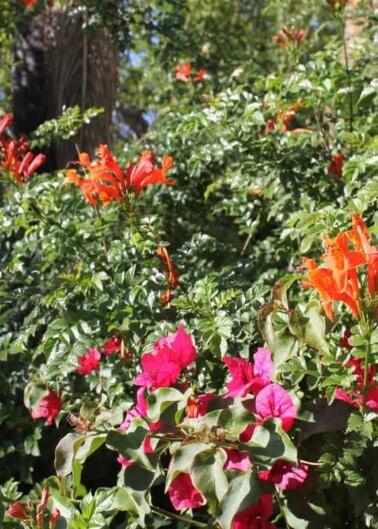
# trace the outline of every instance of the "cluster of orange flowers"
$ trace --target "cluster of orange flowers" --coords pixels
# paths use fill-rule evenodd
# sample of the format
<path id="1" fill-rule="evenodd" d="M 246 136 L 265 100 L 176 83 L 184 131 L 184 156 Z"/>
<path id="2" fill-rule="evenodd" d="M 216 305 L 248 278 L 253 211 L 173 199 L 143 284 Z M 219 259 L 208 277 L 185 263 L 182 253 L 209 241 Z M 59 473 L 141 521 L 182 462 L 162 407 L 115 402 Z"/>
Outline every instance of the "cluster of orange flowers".
<path id="1" fill-rule="evenodd" d="M 133 167 L 129 162 L 124 172 L 120 167 L 107 145 L 100 145 L 97 151 L 97 159 L 91 161 L 87 153 L 80 153 L 78 163 L 86 170 L 87 174 L 83 177 L 75 170 L 71 169 L 67 171 L 67 180 L 72 183 L 80 187 L 87 201 L 94 206 L 98 205 L 98 199 L 106 206 L 113 201 L 121 202 L 125 197 L 128 191 L 132 190 L 137 196 L 147 186 L 151 184 L 159 183 L 167 185 L 173 185 L 175 181 L 166 179 L 166 172 L 173 166 L 173 159 L 169 156 L 163 156 L 161 169 L 154 166 L 154 156 L 152 152 L 148 151 L 143 152 L 138 162 Z"/>
<path id="2" fill-rule="evenodd" d="M 302 41 L 305 36 L 306 32 L 304 29 L 297 30 L 295 26 L 291 26 L 290 30 L 285 27 L 281 28 L 281 29 L 278 35 L 274 35 L 273 38 L 277 44 L 279 44 L 282 49 L 287 50 L 291 46 L 300 47 Z"/>
<path id="3" fill-rule="evenodd" d="M 188 62 L 183 65 L 179 64 L 175 66 L 176 73 L 175 75 L 175 79 L 182 82 L 187 83 L 192 80 L 193 82 L 197 82 L 201 81 L 208 72 L 203 68 L 199 69 L 197 73 L 193 78 L 192 73 L 192 64 Z"/>
<path id="4" fill-rule="evenodd" d="M 361 217 L 357 213 L 352 213 L 352 229 L 348 231 L 339 233 L 333 241 L 327 235 L 323 238 L 327 251 L 322 255 L 322 259 L 326 266 L 317 266 L 315 260 L 304 257 L 302 267 L 307 270 L 307 279 L 301 283 L 304 288 L 315 288 L 319 292 L 325 312 L 330 321 L 335 321 L 332 304 L 335 301 L 342 301 L 348 306 L 356 319 L 360 319 L 363 300 L 360 290 L 360 284 L 357 269 L 362 266 L 366 265 L 368 295 L 373 301 L 378 294 L 378 247 L 371 245 L 369 232 Z"/>
<path id="5" fill-rule="evenodd" d="M 8 113 L 4 115 L 0 122 L 0 169 L 6 171 L 16 183 L 20 185 L 28 180 L 31 175 L 45 162 L 45 155 L 41 154 L 35 155 L 30 151 L 28 142 L 23 138 L 16 140 L 6 134 L 6 130 L 11 126 L 13 119 L 13 115 Z"/>

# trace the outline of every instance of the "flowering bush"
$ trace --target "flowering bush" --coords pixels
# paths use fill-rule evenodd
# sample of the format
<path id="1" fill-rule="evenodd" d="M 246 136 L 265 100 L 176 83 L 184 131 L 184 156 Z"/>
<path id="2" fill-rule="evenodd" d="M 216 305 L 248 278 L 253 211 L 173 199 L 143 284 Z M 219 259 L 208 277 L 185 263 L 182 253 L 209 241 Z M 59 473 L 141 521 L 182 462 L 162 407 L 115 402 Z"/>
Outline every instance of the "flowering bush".
<path id="1" fill-rule="evenodd" d="M 377 466 L 378 404 L 378 277 L 376 141 L 376 15 L 369 2 L 308 2 L 299 13 L 295 1 L 271 2 L 252 16 L 249 3 L 216 0 L 210 8 L 197 2 L 164 7 L 157 1 L 152 10 L 138 3 L 118 6 L 113 18 L 101 2 L 88 0 L 66 5 L 71 18 L 86 13 L 86 32 L 103 25 L 122 46 L 118 21 L 125 22 L 124 37 L 141 62 L 143 74 L 131 63 L 120 67 L 126 85 L 138 80 L 138 103 L 154 115 L 148 132 L 140 139 L 121 140 L 122 119 L 112 148 L 103 143 L 93 151 L 81 149 L 78 130 L 97 110 L 65 110 L 59 119 L 46 122 L 27 140 L 13 134 L 7 99 L 0 100 L 1 237 L 0 318 L 1 401 L 0 412 L 0 524 L 6 529 L 110 529 L 172 526 L 223 529 L 378 528 Z M 32 153 L 47 146 L 53 136 L 78 139 L 78 157 L 54 172 L 41 172 L 49 155 Z M 58 9 L 54 2 L 22 1 L 6 9 L 19 24 L 46 9 Z M 345 27 L 352 18 L 360 22 L 359 41 L 345 41 Z"/>

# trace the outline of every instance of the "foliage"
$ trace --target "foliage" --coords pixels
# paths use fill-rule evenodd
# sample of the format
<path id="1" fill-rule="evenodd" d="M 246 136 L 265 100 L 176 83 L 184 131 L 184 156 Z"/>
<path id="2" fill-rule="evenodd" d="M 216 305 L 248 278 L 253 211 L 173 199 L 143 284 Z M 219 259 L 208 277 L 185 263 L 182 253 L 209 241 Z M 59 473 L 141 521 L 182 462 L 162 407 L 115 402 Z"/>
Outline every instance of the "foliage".
<path id="1" fill-rule="evenodd" d="M 1 224 L 0 403 L 0 525 L 7 529 L 86 529 L 155 527 L 260 528 L 377 528 L 378 343 L 377 172 L 376 12 L 369 1 L 351 2 L 275 0 L 260 2 L 217 0 L 210 5 L 196 0 L 135 2 L 83 0 L 70 3 L 68 13 L 86 12 L 84 32 L 106 27 L 119 47 L 121 58 L 119 106 L 115 115 L 113 147 L 100 145 L 95 153 L 83 153 L 77 143 L 78 159 L 52 173 L 31 164 L 33 149 L 43 149 L 60 140 L 80 141 L 78 131 L 103 109 L 64 108 L 62 115 L 41 124 L 26 142 L 12 134 L 9 117 L 11 32 L 1 31 L 0 79 L 4 81 L 0 125 Z M 5 2 L 3 14 L 15 30 L 45 8 L 43 0 Z M 150 127 L 139 139 L 124 118 L 124 108 L 134 108 Z M 358 34 L 345 41 L 351 20 Z"/>

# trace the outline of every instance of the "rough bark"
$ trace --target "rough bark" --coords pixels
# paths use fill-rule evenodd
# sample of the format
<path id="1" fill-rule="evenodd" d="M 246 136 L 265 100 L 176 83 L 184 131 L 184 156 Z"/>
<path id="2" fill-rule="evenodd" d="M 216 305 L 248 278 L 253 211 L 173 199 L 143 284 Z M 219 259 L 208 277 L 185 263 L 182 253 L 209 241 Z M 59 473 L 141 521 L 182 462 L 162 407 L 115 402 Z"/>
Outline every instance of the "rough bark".
<path id="1" fill-rule="evenodd" d="M 49 155 L 49 170 L 63 167 L 71 160 L 76 158 L 75 142 L 80 150 L 92 153 L 99 143 L 110 143 L 111 121 L 116 102 L 118 83 L 118 60 L 116 47 L 105 29 L 83 30 L 83 15 L 76 14 L 72 16 L 73 3 L 64 6 L 54 3 L 37 16 L 31 17 L 15 45 L 15 65 L 13 77 L 13 99 L 14 127 L 16 134 L 23 134 L 27 135 L 45 120 L 61 116 L 63 108 L 77 105 L 83 110 L 89 107 L 102 107 L 105 111 L 91 122 L 90 126 L 83 128 L 79 136 L 72 141 L 61 141 L 52 147 Z"/>

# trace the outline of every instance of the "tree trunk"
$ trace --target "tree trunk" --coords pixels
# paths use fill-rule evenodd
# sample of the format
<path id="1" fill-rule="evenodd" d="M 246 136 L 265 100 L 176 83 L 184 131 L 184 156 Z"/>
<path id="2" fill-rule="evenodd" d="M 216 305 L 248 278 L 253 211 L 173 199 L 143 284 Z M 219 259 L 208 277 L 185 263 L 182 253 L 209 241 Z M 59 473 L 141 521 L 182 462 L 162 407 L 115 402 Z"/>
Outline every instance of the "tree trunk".
<path id="1" fill-rule="evenodd" d="M 54 3 L 51 7 L 47 6 L 41 14 L 30 18 L 24 30 L 15 43 L 15 58 L 16 64 L 13 76 L 13 108 L 15 133 L 27 135 L 45 120 L 55 118 L 61 115 L 63 109 L 77 105 L 83 110 L 89 107 L 104 107 L 104 113 L 94 118 L 90 125 L 83 128 L 78 137 L 70 141 L 61 141 L 53 146 L 48 154 L 48 170 L 64 167 L 70 161 L 77 158 L 75 142 L 81 151 L 92 153 L 100 143 L 110 143 L 112 113 L 116 103 L 118 84 L 118 59 L 116 47 L 105 29 L 83 29 L 84 15 L 73 13 L 73 2 L 64 6 Z"/>

